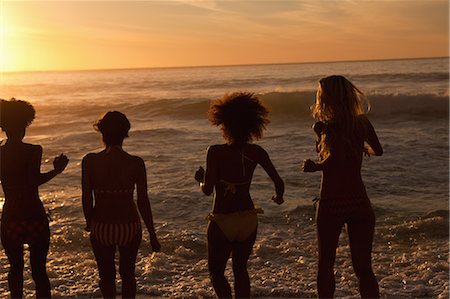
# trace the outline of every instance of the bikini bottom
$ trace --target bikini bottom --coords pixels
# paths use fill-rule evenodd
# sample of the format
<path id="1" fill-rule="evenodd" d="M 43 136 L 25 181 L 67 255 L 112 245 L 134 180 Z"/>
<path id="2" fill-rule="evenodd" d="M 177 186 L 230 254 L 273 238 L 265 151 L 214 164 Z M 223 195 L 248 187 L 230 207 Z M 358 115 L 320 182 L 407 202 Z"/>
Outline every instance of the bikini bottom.
<path id="1" fill-rule="evenodd" d="M 210 221 L 214 221 L 219 227 L 226 237 L 230 242 L 237 241 L 241 242 L 247 240 L 249 237 L 257 228 L 258 221 L 257 216 L 258 213 L 263 213 L 263 209 L 255 209 L 251 210 L 241 211 L 224 214 L 212 213 L 206 218 Z"/>
<path id="2" fill-rule="evenodd" d="M 142 231 L 140 222 L 126 223 L 107 223 L 95 222 L 93 223 L 91 233 L 94 238 L 103 245 L 108 246 L 112 246 L 116 245 L 121 246 L 125 246 L 132 242 L 137 236 L 141 235 Z"/>
<path id="3" fill-rule="evenodd" d="M 318 199 L 318 207 L 322 212 L 322 213 L 326 212 L 330 216 L 336 216 L 345 217 L 346 215 L 350 215 L 356 211 L 371 205 L 370 200 L 366 197 L 344 197 L 340 198 L 336 198 Z"/>
<path id="4" fill-rule="evenodd" d="M 3 222 L 1 230 L 2 240 L 9 243 L 19 244 L 31 244 L 43 238 L 47 238 L 49 234 L 49 226 L 48 222 L 45 218 L 44 220 L 33 220 L 13 221 Z"/>

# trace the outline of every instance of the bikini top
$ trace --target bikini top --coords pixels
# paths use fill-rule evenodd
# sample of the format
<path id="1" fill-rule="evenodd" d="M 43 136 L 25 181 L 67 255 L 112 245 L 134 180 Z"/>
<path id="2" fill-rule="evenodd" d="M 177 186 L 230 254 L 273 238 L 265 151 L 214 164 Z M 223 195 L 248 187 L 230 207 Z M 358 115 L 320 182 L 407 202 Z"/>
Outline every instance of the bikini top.
<path id="1" fill-rule="evenodd" d="M 105 193 L 113 194 L 117 194 L 122 193 L 126 194 L 128 193 L 132 193 L 134 192 L 134 188 L 129 188 L 131 189 L 94 189 L 94 192 L 97 194 L 107 194 Z"/>
<path id="2" fill-rule="evenodd" d="M 236 194 L 237 190 L 237 187 L 240 186 L 248 185 L 251 183 L 251 179 L 247 181 L 235 183 L 232 183 L 222 179 L 221 178 L 220 182 L 224 187 L 224 197 L 231 193 L 232 195 Z M 244 150 L 242 149 L 240 153 L 241 157 L 242 174 L 245 178 L 246 174 L 245 167 L 245 160 L 247 160 L 253 162 L 255 161 L 244 154 Z"/>
<path id="3" fill-rule="evenodd" d="M 238 185 L 239 186 L 242 186 L 247 185 L 251 183 L 251 180 L 245 182 L 239 183 L 232 183 L 221 179 L 220 182 L 224 187 L 224 197 L 231 193 L 232 195 L 236 194 Z"/>
<path id="4" fill-rule="evenodd" d="M 116 189 L 94 189 L 94 192 L 97 194 L 124 194 L 133 193 L 134 191 L 134 187 L 130 188 Z M 106 154 L 108 154 L 110 153 L 112 149 L 117 149 L 121 151 L 123 151 L 122 147 L 119 145 L 113 145 L 115 146 L 110 146 L 106 148 Z"/>

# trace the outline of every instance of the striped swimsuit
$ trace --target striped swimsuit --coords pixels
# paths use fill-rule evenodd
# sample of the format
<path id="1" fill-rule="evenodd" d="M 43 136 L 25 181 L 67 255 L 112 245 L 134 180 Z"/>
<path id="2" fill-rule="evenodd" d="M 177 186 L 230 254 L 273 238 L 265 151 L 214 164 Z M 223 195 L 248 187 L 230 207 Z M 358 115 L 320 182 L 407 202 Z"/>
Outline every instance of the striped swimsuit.
<path id="1" fill-rule="evenodd" d="M 92 236 L 98 241 L 102 244 L 106 246 L 125 246 L 129 244 L 133 241 L 138 237 L 139 239 L 142 235 L 142 230 L 139 218 L 137 221 L 129 223 L 105 223 L 93 221 L 91 231 Z M 112 194 L 116 194 L 133 193 L 133 189 L 102 190 L 96 188 L 95 193 L 98 194 L 102 194 L 107 193 Z"/>
<path id="2" fill-rule="evenodd" d="M 91 232 L 94 238 L 98 240 L 101 243 L 106 246 L 112 246 L 116 245 L 122 247 L 127 245 L 131 242 L 137 237 L 141 235 L 141 226 L 140 222 L 128 223 L 121 223 L 117 224 L 109 223 L 102 223 L 94 222 L 92 226 Z"/>

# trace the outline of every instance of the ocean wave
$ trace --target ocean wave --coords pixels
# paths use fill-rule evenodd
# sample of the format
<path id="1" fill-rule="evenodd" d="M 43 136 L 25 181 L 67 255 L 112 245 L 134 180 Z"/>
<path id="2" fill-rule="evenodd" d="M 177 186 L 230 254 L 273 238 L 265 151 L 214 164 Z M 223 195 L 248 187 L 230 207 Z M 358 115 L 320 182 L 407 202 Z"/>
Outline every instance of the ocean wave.
<path id="1" fill-rule="evenodd" d="M 387 115 L 392 116 L 407 116 L 415 118 L 419 116 L 422 117 L 435 118 L 448 118 L 449 112 L 449 100 L 448 96 L 443 96 L 431 94 L 411 95 L 404 95 L 401 94 L 397 95 L 373 95 L 369 97 L 372 105 L 372 108 L 370 113 L 376 117 L 382 117 Z"/>
<path id="2" fill-rule="evenodd" d="M 448 211 L 439 210 L 434 212 L 398 223 L 387 225 L 382 225 L 381 232 L 382 230 L 385 237 L 389 238 L 391 242 L 408 242 L 420 240 L 443 240 L 448 239 L 449 233 L 449 222 L 448 224 L 449 216 Z"/>
<path id="3" fill-rule="evenodd" d="M 403 83 L 407 82 L 411 82 L 413 85 L 419 82 L 423 83 L 428 82 L 448 82 L 449 78 L 449 72 L 413 72 L 409 73 L 395 72 L 381 72 L 383 73 L 363 74 L 349 75 L 348 77 L 358 82 L 364 82 L 371 83 L 375 82 L 380 83 L 385 83 L 399 82 Z"/>
<path id="4" fill-rule="evenodd" d="M 431 94 L 408 95 L 402 94 L 394 94 L 386 95 L 374 94 L 368 96 L 371 107 L 370 115 L 375 118 L 392 117 L 415 118 L 419 116 L 423 118 L 447 118 L 449 113 L 449 98 L 446 96 Z M 128 106 L 126 110 L 133 114 L 137 117 L 141 116 L 147 120 L 149 116 L 185 119 L 204 119 L 210 104 L 210 99 L 204 98 L 197 99 L 163 99 L 155 101 L 150 101 Z M 297 92 L 271 92 L 259 94 L 260 99 L 269 106 L 274 117 L 303 117 L 311 115 L 311 107 L 314 103 L 315 99 L 315 92 L 311 91 L 299 91 Z"/>
<path id="5" fill-rule="evenodd" d="M 392 94 L 390 95 L 368 95 L 368 99 L 371 106 L 370 115 L 374 117 L 398 116 L 407 118 L 412 117 L 414 118 L 418 116 L 425 117 L 448 117 L 449 109 L 449 97 L 432 94 L 409 95 L 401 94 Z M 315 98 L 315 93 L 311 92 L 302 92 L 282 93 L 275 92 L 262 95 L 262 99 L 266 101 L 272 108 L 273 115 L 280 114 L 286 116 L 299 116 L 310 115 L 310 107 L 314 104 Z"/>

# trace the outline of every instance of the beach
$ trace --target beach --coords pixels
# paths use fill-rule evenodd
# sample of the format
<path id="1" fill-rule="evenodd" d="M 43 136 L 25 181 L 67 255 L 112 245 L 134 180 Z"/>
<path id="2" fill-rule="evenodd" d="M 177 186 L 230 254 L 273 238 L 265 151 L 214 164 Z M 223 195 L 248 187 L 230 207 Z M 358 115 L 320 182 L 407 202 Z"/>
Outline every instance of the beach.
<path id="1" fill-rule="evenodd" d="M 368 117 L 374 126 L 385 151 L 382 157 L 364 157 L 362 175 L 376 215 L 376 224 L 373 251 L 373 269 L 378 279 L 382 298 L 449 298 L 449 292 L 449 150 L 449 71 L 448 58 L 426 59 L 213 67 L 169 68 L 58 72 L 3 73 L 0 88 L 0 98 L 14 97 L 32 102 L 36 110 L 36 119 L 27 131 L 25 142 L 43 145 L 42 171 L 51 170 L 54 156 L 65 153 L 71 161 L 64 173 L 40 188 L 41 199 L 51 214 L 51 241 L 47 264 L 54 297 L 75 298 L 100 297 L 97 268 L 86 231 L 81 205 L 81 159 L 87 153 L 101 151 L 101 137 L 91 126 L 101 114 L 107 111 L 118 110 L 126 114 L 131 123 L 130 137 L 124 141 L 124 150 L 144 158 L 147 169 L 149 192 L 157 234 L 162 246 L 161 253 L 152 253 L 146 231 L 138 255 L 136 267 L 138 294 L 141 298 L 209 298 L 215 296 L 208 277 L 206 254 L 206 217 L 211 210 L 212 198 L 202 195 L 193 177 L 198 166 L 204 166 L 208 145 L 224 143 L 219 129 L 208 124 L 206 114 L 210 101 L 237 90 L 255 92 L 271 109 L 269 116 L 271 121 L 262 139 L 256 142 L 265 148 L 286 184 L 285 204 L 277 206 L 270 200 L 274 192 L 273 184 L 261 168 L 256 169 L 251 191 L 255 204 L 265 211 L 259 218 L 258 235 L 248 266 L 253 297 L 311 298 L 316 296 L 317 251 L 313 199 L 319 195 L 320 173 L 304 174 L 300 168 L 304 159 L 316 157 L 310 107 L 314 102 L 317 81 L 324 76 L 342 73 L 366 94 L 372 105 Z M 347 235 L 343 229 L 337 252 L 335 269 L 336 279 L 336 298 L 355 298 L 359 296 L 357 281 L 352 268 Z M 0 298 L 8 297 L 7 277 L 8 263 L 2 249 L 0 253 Z M 24 293 L 33 298 L 34 290 L 29 264 L 25 264 Z M 225 273 L 232 279 L 230 264 Z M 0 189 L 0 199 L 3 204 L 4 196 Z"/>

